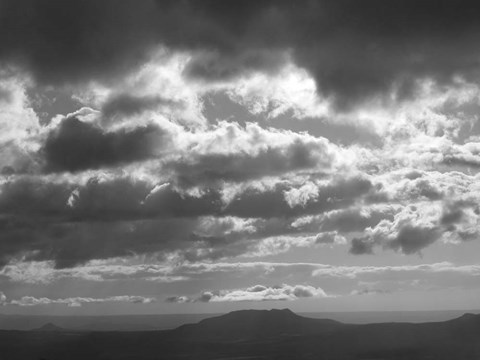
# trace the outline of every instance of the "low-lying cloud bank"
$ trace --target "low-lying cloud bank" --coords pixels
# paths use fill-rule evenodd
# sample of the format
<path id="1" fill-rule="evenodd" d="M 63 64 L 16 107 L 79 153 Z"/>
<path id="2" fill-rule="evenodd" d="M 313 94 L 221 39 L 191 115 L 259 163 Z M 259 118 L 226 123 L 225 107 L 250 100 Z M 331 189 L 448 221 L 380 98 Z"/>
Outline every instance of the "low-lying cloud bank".
<path id="1" fill-rule="evenodd" d="M 294 286 L 283 284 L 284 285 L 272 286 L 256 285 L 248 288 L 232 290 L 205 291 L 197 297 L 178 296 L 168 297 L 165 302 L 177 303 L 194 302 L 227 302 L 250 301 L 291 301 L 303 298 L 311 298 L 309 297 L 323 298 L 329 296 L 320 288 L 316 288 L 309 285 L 294 285 Z"/>
<path id="2" fill-rule="evenodd" d="M 428 263 L 416 265 L 379 266 L 353 266 L 333 265 L 318 263 L 246 262 L 184 263 L 175 265 L 171 264 L 145 263 L 129 264 L 122 262 L 112 262 L 106 261 L 93 261 L 86 265 L 63 269 L 55 269 L 51 262 L 24 262 L 5 266 L 0 272 L 0 277 L 12 283 L 27 284 L 54 284 L 64 279 L 69 280 L 81 280 L 95 282 L 114 281 L 144 281 L 161 284 L 163 283 L 184 282 L 222 275 L 237 277 L 242 274 L 254 277 L 265 275 L 281 277 L 291 274 L 322 279 L 336 279 L 334 281 L 388 278 L 399 279 L 437 278 L 443 280 L 450 279 L 452 284 L 469 278 L 473 280 L 480 277 L 480 264 L 459 265 L 449 262 Z"/>

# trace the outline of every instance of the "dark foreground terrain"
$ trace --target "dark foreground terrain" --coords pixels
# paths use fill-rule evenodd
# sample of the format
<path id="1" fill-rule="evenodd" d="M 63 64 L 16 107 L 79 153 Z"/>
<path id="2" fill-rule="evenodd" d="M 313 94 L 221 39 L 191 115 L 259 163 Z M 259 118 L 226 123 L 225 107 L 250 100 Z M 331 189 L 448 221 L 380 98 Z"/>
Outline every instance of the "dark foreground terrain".
<path id="1" fill-rule="evenodd" d="M 245 310 L 203 320 L 196 324 L 185 325 L 173 330 L 161 331 L 123 332 L 88 332 L 65 330 L 50 323 L 34 331 L 0 331 L 0 358 L 5 360 L 26 359 L 62 360 L 131 359 L 139 360 L 168 359 L 290 359 L 383 359 L 480 360 L 480 315 L 467 314 L 450 321 L 414 324 L 408 323 L 385 323 L 361 325 L 345 324 L 331 320 L 313 319 L 299 316 L 288 310 L 275 310 L 267 311 Z"/>

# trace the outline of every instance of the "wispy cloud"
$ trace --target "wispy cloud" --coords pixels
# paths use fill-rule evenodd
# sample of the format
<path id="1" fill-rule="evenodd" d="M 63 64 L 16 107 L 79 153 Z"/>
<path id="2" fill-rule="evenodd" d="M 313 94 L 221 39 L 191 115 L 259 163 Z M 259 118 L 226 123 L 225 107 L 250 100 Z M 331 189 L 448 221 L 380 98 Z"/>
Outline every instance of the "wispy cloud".
<path id="1" fill-rule="evenodd" d="M 156 301 L 156 298 L 151 297 L 147 297 L 127 295 L 123 295 L 121 296 L 114 296 L 103 298 L 78 297 L 62 298 L 53 299 L 45 297 L 41 297 L 39 298 L 31 296 L 24 296 L 19 299 L 14 299 L 4 302 L 5 305 L 28 306 L 51 305 L 57 304 L 64 305 L 71 307 L 79 307 L 85 304 L 111 303 L 120 302 L 135 303 L 148 304 Z"/>

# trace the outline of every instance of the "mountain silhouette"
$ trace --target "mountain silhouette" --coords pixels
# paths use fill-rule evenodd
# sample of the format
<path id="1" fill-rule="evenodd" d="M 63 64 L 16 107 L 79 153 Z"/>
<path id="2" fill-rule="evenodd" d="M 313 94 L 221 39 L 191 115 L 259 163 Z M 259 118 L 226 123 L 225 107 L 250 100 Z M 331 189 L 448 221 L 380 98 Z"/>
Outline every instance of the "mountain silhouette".
<path id="1" fill-rule="evenodd" d="M 294 313 L 288 309 L 274 310 L 243 310 L 231 312 L 227 314 L 216 317 L 205 319 L 196 324 L 189 324 L 181 326 L 172 332 L 174 335 L 192 339 L 228 340 L 259 339 L 290 335 L 318 335 L 328 333 L 338 329 L 344 324 L 333 320 L 305 318 Z"/>
<path id="2" fill-rule="evenodd" d="M 448 321 L 424 323 L 399 323 L 346 324 L 330 320 L 305 318 L 285 309 L 281 310 L 245 310 L 205 319 L 195 324 L 184 325 L 172 330 L 156 331 L 67 331 L 49 322 L 35 331 L 0 330 L 0 357 L 11 360 L 49 359 L 90 360 L 115 359 L 155 360 L 164 359 L 280 359 L 381 360 L 480 360 L 480 315 L 468 314 Z"/>

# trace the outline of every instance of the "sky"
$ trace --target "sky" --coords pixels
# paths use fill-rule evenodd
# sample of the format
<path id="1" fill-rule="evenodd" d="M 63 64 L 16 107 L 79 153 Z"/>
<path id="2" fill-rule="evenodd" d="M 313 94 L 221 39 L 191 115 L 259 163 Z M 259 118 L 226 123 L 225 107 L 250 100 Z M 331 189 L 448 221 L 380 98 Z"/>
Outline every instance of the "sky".
<path id="1" fill-rule="evenodd" d="M 342 311 L 478 309 L 480 296 L 480 173 L 480 42 L 479 4 L 473 1 L 409 0 L 308 0 L 302 1 L 234 0 L 121 0 L 0 0 L 0 314 L 122 314 L 215 313 L 248 308 L 289 308 L 295 311 Z"/>

